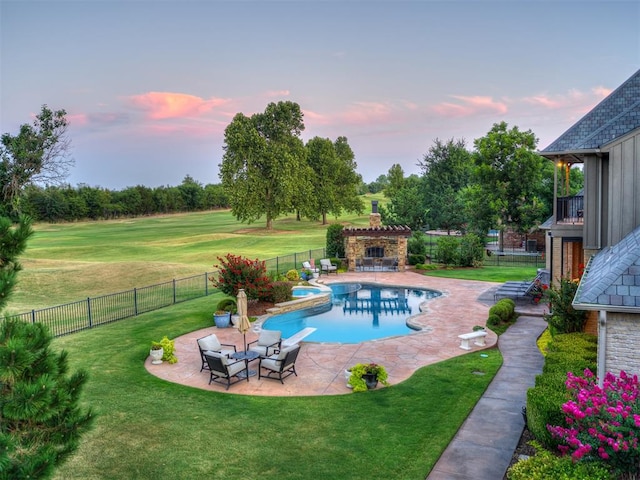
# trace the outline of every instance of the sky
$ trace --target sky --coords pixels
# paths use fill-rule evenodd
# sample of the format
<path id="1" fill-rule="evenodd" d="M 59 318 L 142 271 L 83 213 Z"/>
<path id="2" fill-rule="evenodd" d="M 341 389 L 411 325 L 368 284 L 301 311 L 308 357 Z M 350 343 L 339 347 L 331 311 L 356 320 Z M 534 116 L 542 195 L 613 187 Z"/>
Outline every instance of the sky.
<path id="1" fill-rule="evenodd" d="M 302 139 L 346 137 L 355 155 L 357 170 L 368 184 L 399 163 L 406 175 L 422 173 L 419 164 L 436 140 L 465 139 L 468 150 L 499 121 L 535 133 L 541 151 L 640 68 L 640 1 L 541 1 L 537 0 L 467 1 L 361 1 L 291 0 L 287 1 L 97 0 L 50 1 L 0 0 L 0 133 L 18 134 L 20 124 L 31 123 L 44 104 L 67 112 L 74 165 L 67 180 L 69 184 L 118 189 L 139 185 L 150 187 L 179 185 L 187 174 L 202 184 L 219 183 L 218 168 L 223 156 L 224 130 L 238 112 L 248 116 L 264 111 L 270 102 L 291 101 L 300 105 L 305 118 Z"/>

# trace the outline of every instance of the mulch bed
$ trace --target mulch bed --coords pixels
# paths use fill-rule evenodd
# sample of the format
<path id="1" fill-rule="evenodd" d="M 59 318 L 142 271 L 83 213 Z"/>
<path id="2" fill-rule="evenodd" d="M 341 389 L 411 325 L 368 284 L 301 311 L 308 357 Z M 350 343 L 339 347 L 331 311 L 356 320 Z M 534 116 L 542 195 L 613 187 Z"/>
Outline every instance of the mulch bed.
<path id="1" fill-rule="evenodd" d="M 527 443 L 535 439 L 529 430 L 525 427 L 512 457 L 509 467 L 510 467 L 519 461 L 521 455 L 531 456 L 535 455 L 536 449 Z M 503 478 L 503 480 L 507 479 L 506 474 Z"/>
<path id="2" fill-rule="evenodd" d="M 257 317 L 263 315 L 267 313 L 267 309 L 271 308 L 275 305 L 274 303 L 255 300 L 250 300 L 247 305 L 248 315 L 250 317 Z"/>

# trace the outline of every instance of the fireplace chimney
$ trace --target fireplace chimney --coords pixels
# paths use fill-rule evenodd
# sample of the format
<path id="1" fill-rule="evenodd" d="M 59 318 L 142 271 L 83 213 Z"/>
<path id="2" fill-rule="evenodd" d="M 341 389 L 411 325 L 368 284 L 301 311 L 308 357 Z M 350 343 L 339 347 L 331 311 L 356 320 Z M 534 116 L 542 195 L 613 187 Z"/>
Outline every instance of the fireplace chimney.
<path id="1" fill-rule="evenodd" d="M 381 227 L 381 217 L 379 213 L 378 212 L 378 201 L 376 200 L 372 200 L 371 205 L 372 203 L 372 211 L 370 215 L 370 227 L 374 228 L 378 228 Z"/>

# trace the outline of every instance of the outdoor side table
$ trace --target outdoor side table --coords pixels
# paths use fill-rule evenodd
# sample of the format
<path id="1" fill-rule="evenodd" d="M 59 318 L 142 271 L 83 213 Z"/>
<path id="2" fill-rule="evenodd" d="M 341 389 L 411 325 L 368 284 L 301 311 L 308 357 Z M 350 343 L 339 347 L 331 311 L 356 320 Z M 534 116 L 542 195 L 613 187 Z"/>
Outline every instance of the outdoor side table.
<path id="1" fill-rule="evenodd" d="M 241 351 L 233 353 L 230 356 L 235 359 L 240 360 L 244 360 L 246 365 L 246 369 L 244 372 L 240 372 L 238 375 L 239 378 L 246 378 L 248 374 L 248 376 L 255 376 L 258 372 L 255 370 L 249 370 L 248 366 L 251 361 L 255 360 L 259 357 L 259 353 L 254 351 L 249 350 L 247 351 Z"/>

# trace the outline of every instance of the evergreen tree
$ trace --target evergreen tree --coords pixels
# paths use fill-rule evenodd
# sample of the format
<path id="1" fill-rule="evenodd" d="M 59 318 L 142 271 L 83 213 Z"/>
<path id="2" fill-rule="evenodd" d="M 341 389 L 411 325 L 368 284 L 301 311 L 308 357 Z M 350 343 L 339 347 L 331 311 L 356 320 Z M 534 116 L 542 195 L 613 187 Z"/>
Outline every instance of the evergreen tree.
<path id="1" fill-rule="evenodd" d="M 50 348 L 52 337 L 43 324 L 30 324 L 17 320 L 5 319 L 0 326 L 0 479 L 48 478 L 52 476 L 55 467 L 64 461 L 77 447 L 81 436 L 91 425 L 93 418 L 91 410 L 81 409 L 78 405 L 81 390 L 87 379 L 86 373 L 82 371 L 68 375 L 68 360 L 66 352 L 55 353 Z M 29 219 L 23 216 L 14 228 L 8 219 L 0 217 L 0 309 L 4 307 L 15 284 L 17 271 L 21 268 L 17 258 L 25 249 L 27 240 L 32 232 Z"/>

